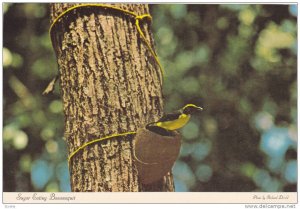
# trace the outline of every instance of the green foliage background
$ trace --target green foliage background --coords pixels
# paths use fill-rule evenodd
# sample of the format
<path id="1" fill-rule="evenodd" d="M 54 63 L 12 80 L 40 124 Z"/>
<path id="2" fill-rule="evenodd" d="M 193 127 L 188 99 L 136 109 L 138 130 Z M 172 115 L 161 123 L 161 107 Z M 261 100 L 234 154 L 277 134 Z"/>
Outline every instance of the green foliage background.
<path id="1" fill-rule="evenodd" d="M 156 49 L 166 72 L 164 87 L 165 112 L 169 112 L 180 108 L 187 103 L 194 103 L 204 107 L 204 111 L 181 130 L 183 137 L 183 143 L 180 155 L 173 169 L 176 191 L 296 191 L 297 185 L 297 29 L 297 5 L 241 5 L 237 4 L 217 5 L 203 5 L 163 4 L 161 5 L 150 5 L 153 22 L 152 29 L 155 37 Z M 48 4 L 14 4 L 4 3 L 3 82 L 4 95 L 3 100 L 3 165 L 4 191 L 70 191 L 66 147 L 63 137 L 64 121 L 58 84 L 54 93 L 49 96 L 42 96 L 42 92 L 57 72 L 57 64 L 48 33 L 49 23 Z"/>

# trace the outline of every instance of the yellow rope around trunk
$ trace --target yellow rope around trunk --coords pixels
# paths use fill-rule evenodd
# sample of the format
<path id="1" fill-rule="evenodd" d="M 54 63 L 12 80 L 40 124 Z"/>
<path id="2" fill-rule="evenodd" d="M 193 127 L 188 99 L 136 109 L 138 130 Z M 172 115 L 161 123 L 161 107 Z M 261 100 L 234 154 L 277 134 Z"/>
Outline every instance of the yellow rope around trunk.
<path id="1" fill-rule="evenodd" d="M 136 132 L 127 132 L 125 133 L 117 134 L 113 134 L 102 138 L 96 139 L 93 140 L 84 144 L 71 153 L 68 158 L 68 162 L 70 163 L 71 158 L 78 152 L 88 146 L 97 142 L 112 138 L 116 137 L 120 137 L 123 136 L 136 134 Z"/>
<path id="2" fill-rule="evenodd" d="M 154 58 L 159 67 L 163 78 L 164 78 L 164 71 L 162 66 L 157 55 L 155 53 L 149 42 L 147 40 L 144 34 L 141 29 L 140 24 L 140 20 L 144 20 L 142 19 L 147 18 L 150 20 L 152 20 L 152 18 L 150 14 L 146 14 L 140 15 L 135 14 L 134 12 L 123 9 L 117 7 L 104 4 L 80 4 L 82 5 L 77 5 L 69 8 L 63 12 L 58 16 L 56 18 L 53 22 L 50 27 L 49 32 L 50 38 L 51 36 L 52 30 L 56 23 L 65 15 L 71 11 L 77 9 L 77 8 L 88 7 L 97 7 L 105 9 L 110 9 L 121 12 L 132 17 L 136 20 L 135 23 L 137 30 L 144 42 L 146 43 L 147 47 Z M 161 83 L 162 81 L 164 79 L 161 79 Z"/>
<path id="3" fill-rule="evenodd" d="M 51 34 L 54 27 L 61 18 L 69 12 L 78 8 L 87 7 L 97 7 L 105 9 L 110 9 L 121 12 L 135 19 L 135 25 L 139 34 L 144 42 L 146 43 L 147 47 L 151 53 L 158 65 L 160 69 L 162 75 L 164 78 L 164 71 L 160 62 L 157 56 L 152 48 L 150 44 L 147 40 L 144 34 L 141 29 L 140 25 L 140 21 L 141 21 L 146 18 L 150 20 L 152 20 L 152 18 L 150 14 L 148 14 L 138 15 L 131 11 L 125 10 L 117 7 L 104 4 L 80 4 L 82 5 L 77 5 L 69 8 L 60 14 L 53 22 L 50 27 L 49 32 L 50 37 L 52 37 Z M 84 144 L 71 153 L 68 158 L 68 159 L 69 164 L 73 156 L 81 150 L 90 145 L 100 141 L 106 140 L 111 138 L 125 136 L 129 135 L 136 134 L 136 132 L 128 132 L 124 133 L 120 133 L 114 134 L 97 139 L 95 139 L 91 141 Z M 164 79 L 161 79 L 161 83 L 162 81 Z"/>

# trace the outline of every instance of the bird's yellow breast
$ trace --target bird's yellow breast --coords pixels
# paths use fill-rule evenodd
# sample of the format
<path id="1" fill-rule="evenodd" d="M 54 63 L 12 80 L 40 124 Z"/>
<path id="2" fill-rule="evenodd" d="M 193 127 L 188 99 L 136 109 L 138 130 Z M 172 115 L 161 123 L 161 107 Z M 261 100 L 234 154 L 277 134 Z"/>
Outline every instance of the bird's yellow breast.
<path id="1" fill-rule="evenodd" d="M 181 114 L 178 119 L 171 121 L 165 121 L 156 123 L 156 125 L 165 129 L 170 130 L 174 130 L 182 128 L 189 120 L 190 119 L 190 115 L 182 114 Z"/>

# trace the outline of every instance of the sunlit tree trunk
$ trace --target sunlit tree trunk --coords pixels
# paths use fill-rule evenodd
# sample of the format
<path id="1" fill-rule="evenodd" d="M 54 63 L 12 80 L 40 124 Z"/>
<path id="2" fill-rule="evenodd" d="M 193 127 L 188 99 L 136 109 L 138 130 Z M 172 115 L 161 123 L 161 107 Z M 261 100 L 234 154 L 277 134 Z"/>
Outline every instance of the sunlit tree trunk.
<path id="1" fill-rule="evenodd" d="M 76 9 L 63 16 L 54 26 L 52 32 L 52 41 L 57 57 L 60 76 L 60 84 L 65 116 L 65 137 L 68 148 L 69 154 L 88 141 L 117 133 L 122 133 L 130 131 L 135 131 L 150 121 L 157 120 L 162 113 L 161 73 L 158 66 L 146 45 L 141 38 L 136 28 L 134 18 L 117 11 L 95 7 L 85 7 Z M 145 186 L 139 183 L 136 167 L 133 160 L 133 135 L 123 137 L 117 137 L 90 145 L 74 155 L 69 164 L 72 191 L 80 192 L 85 191 L 174 191 L 173 179 L 170 173 L 155 184 Z M 124 4 L 118 4 L 114 6 L 135 12 L 139 15 L 149 13 L 148 5 Z M 58 15 L 75 4 L 51 4 L 51 21 L 53 22 Z M 142 21 L 140 26 L 153 47 L 153 39 L 149 27 L 150 21 Z"/>

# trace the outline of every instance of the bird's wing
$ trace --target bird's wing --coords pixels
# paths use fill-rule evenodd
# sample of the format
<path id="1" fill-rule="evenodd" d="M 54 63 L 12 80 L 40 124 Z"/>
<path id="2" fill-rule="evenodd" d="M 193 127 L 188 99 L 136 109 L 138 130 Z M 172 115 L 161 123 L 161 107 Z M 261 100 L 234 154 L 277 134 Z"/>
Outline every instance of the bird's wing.
<path id="1" fill-rule="evenodd" d="M 169 131 L 166 129 L 162 128 L 158 126 L 146 126 L 146 127 L 148 130 L 160 135 L 165 136 L 170 136 L 174 135 L 174 132 L 170 131 Z"/>
<path id="2" fill-rule="evenodd" d="M 166 114 L 161 117 L 157 122 L 170 121 L 178 119 L 181 113 L 178 111 L 175 112 Z"/>

